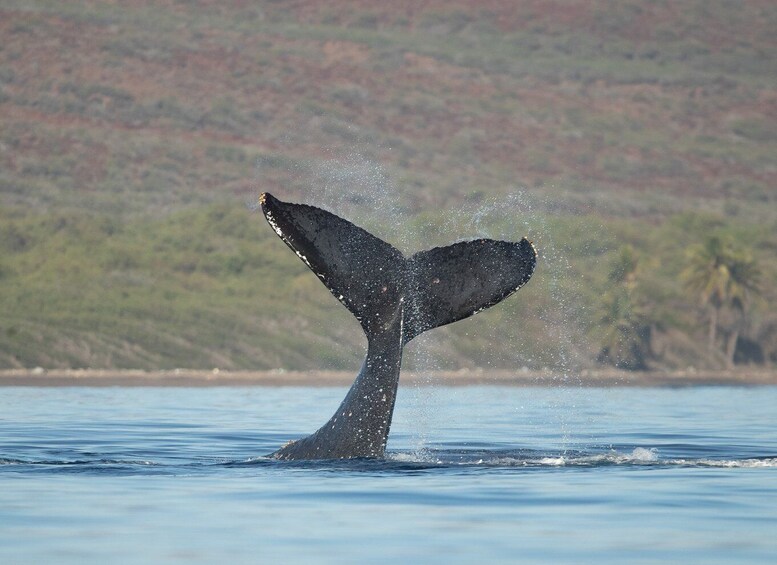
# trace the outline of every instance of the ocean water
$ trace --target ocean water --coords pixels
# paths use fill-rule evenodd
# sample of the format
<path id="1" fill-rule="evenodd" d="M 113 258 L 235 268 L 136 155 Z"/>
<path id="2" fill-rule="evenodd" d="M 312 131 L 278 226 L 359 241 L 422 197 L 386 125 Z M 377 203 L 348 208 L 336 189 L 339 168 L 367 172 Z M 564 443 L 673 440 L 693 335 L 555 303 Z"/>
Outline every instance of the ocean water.
<path id="1" fill-rule="evenodd" d="M 743 388 L 623 389 L 401 386 L 387 458 L 379 461 L 281 462 L 262 457 L 286 441 L 310 433 L 329 417 L 345 394 L 344 388 L 0 388 L 0 563 L 632 563 L 777 563 L 777 387 Z"/>

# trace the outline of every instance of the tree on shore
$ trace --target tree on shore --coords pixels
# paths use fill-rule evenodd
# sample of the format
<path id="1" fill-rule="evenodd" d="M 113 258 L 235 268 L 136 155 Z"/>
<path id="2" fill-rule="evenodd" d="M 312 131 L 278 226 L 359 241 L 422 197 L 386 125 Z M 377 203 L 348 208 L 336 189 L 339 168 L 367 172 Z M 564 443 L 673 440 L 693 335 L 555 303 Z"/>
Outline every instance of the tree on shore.
<path id="1" fill-rule="evenodd" d="M 632 247 L 626 245 L 621 247 L 618 255 L 611 264 L 608 279 L 610 286 L 603 294 L 596 318 L 596 327 L 599 334 L 600 351 L 597 360 L 628 370 L 642 370 L 647 368 L 647 362 L 650 352 L 650 327 L 641 301 L 637 293 L 639 261 Z"/>
<path id="2" fill-rule="evenodd" d="M 708 349 L 712 352 L 716 352 L 720 325 L 721 312 L 728 309 L 733 315 L 733 320 L 730 324 L 726 341 L 722 352 L 728 368 L 732 367 L 736 348 L 736 344 L 745 322 L 746 310 L 751 294 L 758 294 L 761 272 L 756 262 L 748 251 L 735 249 L 733 245 L 717 236 L 711 236 L 701 244 L 690 247 L 687 252 L 688 263 L 681 277 L 687 289 L 698 297 L 701 305 L 708 310 Z"/>

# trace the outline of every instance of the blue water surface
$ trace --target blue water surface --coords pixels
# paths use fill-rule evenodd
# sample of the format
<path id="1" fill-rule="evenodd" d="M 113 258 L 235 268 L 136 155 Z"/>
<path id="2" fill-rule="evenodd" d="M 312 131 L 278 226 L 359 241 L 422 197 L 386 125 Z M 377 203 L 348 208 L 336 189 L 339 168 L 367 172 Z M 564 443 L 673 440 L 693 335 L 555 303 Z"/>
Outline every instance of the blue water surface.
<path id="1" fill-rule="evenodd" d="M 403 563 L 777 563 L 777 387 L 654 389 L 435 387 L 401 387 L 385 461 L 281 462 L 262 457 L 289 440 L 310 433 L 330 416 L 346 392 L 343 388 L 262 387 L 236 388 L 0 388 L 0 563 Z"/>

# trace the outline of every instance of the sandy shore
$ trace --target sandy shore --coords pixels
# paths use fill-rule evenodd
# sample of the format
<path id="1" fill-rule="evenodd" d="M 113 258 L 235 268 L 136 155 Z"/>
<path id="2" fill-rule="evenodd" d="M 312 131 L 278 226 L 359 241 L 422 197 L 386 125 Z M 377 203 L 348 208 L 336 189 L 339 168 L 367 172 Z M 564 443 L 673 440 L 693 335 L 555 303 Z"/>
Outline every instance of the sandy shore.
<path id="1" fill-rule="evenodd" d="M 0 370 L 0 386 L 184 386 L 193 387 L 216 386 L 346 386 L 351 384 L 356 372 L 322 371 L 258 371 L 194 370 L 180 369 L 165 371 L 70 369 L 36 369 Z M 739 386 L 777 385 L 777 369 L 762 370 L 648 372 L 598 371 L 582 371 L 565 376 L 548 371 L 494 371 L 474 370 L 422 372 L 402 371 L 401 380 L 404 384 L 461 386 L 477 385 L 538 386 L 643 386 L 648 387 L 720 385 Z"/>

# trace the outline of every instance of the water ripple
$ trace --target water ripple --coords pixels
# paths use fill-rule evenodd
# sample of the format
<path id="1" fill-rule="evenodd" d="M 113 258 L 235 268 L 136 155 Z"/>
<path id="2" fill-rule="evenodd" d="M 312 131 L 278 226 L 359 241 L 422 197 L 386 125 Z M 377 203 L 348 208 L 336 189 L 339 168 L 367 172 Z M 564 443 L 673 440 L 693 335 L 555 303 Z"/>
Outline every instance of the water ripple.
<path id="1" fill-rule="evenodd" d="M 184 470 L 266 467 L 339 471 L 379 471 L 399 473 L 410 471 L 459 468 L 486 469 L 511 468 L 553 469 L 562 467 L 577 468 L 594 468 L 615 466 L 636 467 L 757 468 L 777 468 L 777 457 L 771 455 L 738 459 L 721 459 L 710 457 L 662 457 L 656 448 L 635 447 L 629 451 L 612 450 L 600 453 L 579 451 L 552 452 L 533 450 L 493 450 L 475 449 L 471 450 L 431 449 L 389 452 L 385 459 L 360 459 L 329 461 L 281 461 L 265 456 L 252 457 L 245 459 L 202 459 L 167 462 L 144 459 L 103 458 L 65 460 L 47 459 L 33 460 L 14 458 L 0 458 L 0 467 L 13 467 L 44 468 L 53 472 L 61 471 L 133 473 L 142 472 L 147 468 L 149 472 L 162 471 L 174 472 Z"/>

